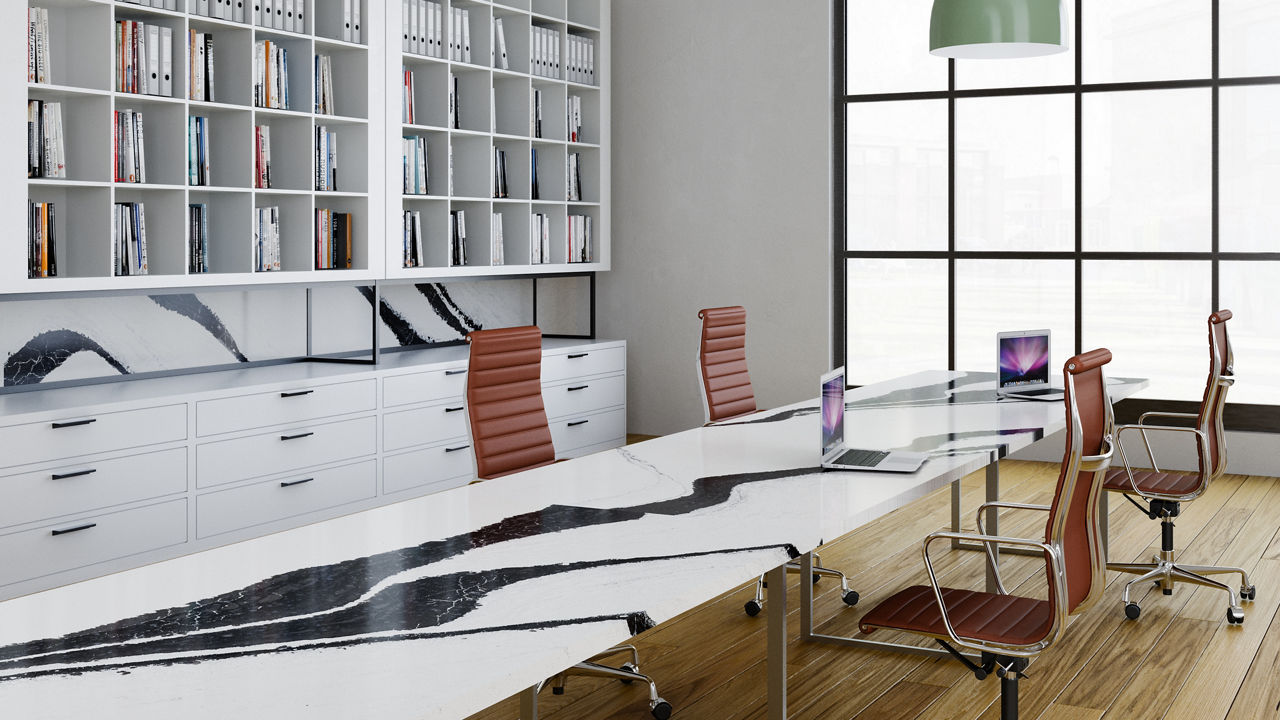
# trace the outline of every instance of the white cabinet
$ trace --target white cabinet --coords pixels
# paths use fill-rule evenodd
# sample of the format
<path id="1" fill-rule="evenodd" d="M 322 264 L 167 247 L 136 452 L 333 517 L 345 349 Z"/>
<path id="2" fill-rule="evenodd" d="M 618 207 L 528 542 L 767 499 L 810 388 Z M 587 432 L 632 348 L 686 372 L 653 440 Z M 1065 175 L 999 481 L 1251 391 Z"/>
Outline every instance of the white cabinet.
<path id="1" fill-rule="evenodd" d="M 197 515 L 196 526 L 198 537 L 207 538 L 232 531 L 275 522 L 372 498 L 377 494 L 377 463 L 374 458 L 360 463 L 335 467 L 303 474 L 276 478 L 233 489 L 200 494 L 196 502 Z"/>
<path id="2" fill-rule="evenodd" d="M 176 440 L 187 439 L 186 404 L 173 404 L 164 406 L 119 412 L 95 412 L 90 410 L 44 422 L 27 423 L 0 427 L 0 447 L 5 449 L 2 463 L 13 466 L 79 456 Z"/>

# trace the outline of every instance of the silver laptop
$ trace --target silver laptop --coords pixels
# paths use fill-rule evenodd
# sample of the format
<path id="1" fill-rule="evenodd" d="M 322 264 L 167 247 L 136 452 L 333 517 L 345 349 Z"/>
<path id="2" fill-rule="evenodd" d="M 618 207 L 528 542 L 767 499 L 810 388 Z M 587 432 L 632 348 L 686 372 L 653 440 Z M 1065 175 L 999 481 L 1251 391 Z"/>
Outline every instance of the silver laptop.
<path id="1" fill-rule="evenodd" d="M 1064 391 L 1059 387 L 1055 387 L 1050 383 L 1051 332 L 1047 329 L 999 333 L 997 337 L 997 396 L 1002 397 L 1043 401 L 1057 401 L 1064 399 Z"/>
<path id="2" fill-rule="evenodd" d="M 826 469 L 909 473 L 917 471 L 929 456 L 925 453 L 920 453 L 890 450 L 855 449 L 846 447 L 844 435 L 845 389 L 845 369 L 841 367 L 821 376 L 822 467 Z"/>

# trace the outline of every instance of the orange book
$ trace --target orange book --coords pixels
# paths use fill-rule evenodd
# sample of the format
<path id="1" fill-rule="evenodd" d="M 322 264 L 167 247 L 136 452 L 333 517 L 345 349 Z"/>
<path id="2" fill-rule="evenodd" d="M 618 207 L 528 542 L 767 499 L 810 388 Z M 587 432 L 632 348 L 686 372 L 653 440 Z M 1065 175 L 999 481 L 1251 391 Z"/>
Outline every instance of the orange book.
<path id="1" fill-rule="evenodd" d="M 345 230 L 346 228 L 346 241 L 345 246 L 346 250 L 345 267 L 349 269 L 352 267 L 352 214 L 348 213 L 346 216 Z"/>
<path id="2" fill-rule="evenodd" d="M 49 235 L 48 216 L 48 203 L 40 203 L 40 210 L 41 218 L 40 237 L 41 277 L 48 277 L 48 239 Z"/>

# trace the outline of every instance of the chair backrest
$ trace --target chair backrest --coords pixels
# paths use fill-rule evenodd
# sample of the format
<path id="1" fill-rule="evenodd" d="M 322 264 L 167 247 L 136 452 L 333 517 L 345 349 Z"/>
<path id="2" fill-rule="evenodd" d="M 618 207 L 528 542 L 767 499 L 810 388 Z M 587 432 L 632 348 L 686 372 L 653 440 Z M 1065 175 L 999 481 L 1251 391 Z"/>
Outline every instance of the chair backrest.
<path id="1" fill-rule="evenodd" d="M 1233 381 L 1233 355 L 1225 323 L 1233 316 L 1231 310 L 1221 309 L 1208 317 L 1208 329 L 1211 363 L 1205 391 L 1197 419 L 1197 427 L 1204 432 L 1209 446 L 1207 453 L 1201 452 L 1199 457 L 1208 459 L 1208 466 L 1202 461 L 1200 469 L 1201 476 L 1205 482 L 1215 479 L 1226 471 L 1227 455 L 1223 422 L 1223 413 L 1228 389 Z"/>
<path id="2" fill-rule="evenodd" d="M 1057 578 L 1050 567 L 1050 584 L 1054 589 L 1059 581 L 1065 583 L 1068 614 L 1086 609 L 1100 597 L 1105 581 L 1105 561 L 1098 512 L 1102 481 L 1110 455 L 1114 418 L 1101 367 L 1113 358 L 1109 350 L 1098 349 L 1070 358 L 1064 366 L 1065 403 L 1067 416 L 1066 447 L 1046 529 L 1046 542 L 1060 548 L 1064 577 Z M 1056 602 L 1056 592 L 1049 592 L 1050 602 Z"/>
<path id="3" fill-rule="evenodd" d="M 467 409 L 478 477 L 488 479 L 554 463 L 555 452 L 541 392 L 541 330 L 535 326 L 474 331 L 467 336 L 470 347 L 466 393 Z"/>
<path id="4" fill-rule="evenodd" d="M 757 408 L 747 367 L 745 350 L 746 312 L 742 306 L 701 309 L 697 315 L 703 320 L 699 353 L 699 377 L 702 388 L 706 422 L 712 422 L 755 412 Z"/>

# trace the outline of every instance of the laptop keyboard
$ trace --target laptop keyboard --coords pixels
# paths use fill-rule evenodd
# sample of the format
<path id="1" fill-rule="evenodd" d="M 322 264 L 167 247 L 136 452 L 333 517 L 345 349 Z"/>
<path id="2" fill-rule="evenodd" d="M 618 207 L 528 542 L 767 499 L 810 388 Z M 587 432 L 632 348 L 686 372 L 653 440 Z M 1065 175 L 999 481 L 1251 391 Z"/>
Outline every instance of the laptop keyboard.
<path id="1" fill-rule="evenodd" d="M 1056 388 L 1042 388 L 1040 389 L 1036 389 L 1021 391 L 1015 391 L 1016 394 L 1028 396 L 1039 396 L 1057 393 L 1061 393 L 1062 391 Z"/>
<path id="2" fill-rule="evenodd" d="M 890 453 L 883 451 L 852 449 L 847 451 L 834 460 L 834 464 L 864 467 L 877 467 Z"/>

